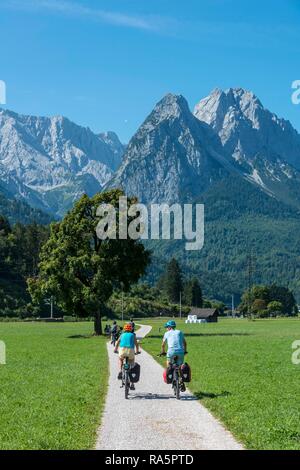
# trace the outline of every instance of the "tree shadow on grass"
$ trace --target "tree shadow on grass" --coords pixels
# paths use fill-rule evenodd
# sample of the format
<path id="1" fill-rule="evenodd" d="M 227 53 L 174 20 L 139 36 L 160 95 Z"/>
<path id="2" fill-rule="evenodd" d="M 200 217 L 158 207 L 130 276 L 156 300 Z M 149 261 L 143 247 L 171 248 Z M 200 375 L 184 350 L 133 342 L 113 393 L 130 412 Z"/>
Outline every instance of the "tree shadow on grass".
<path id="1" fill-rule="evenodd" d="M 247 333 L 184 333 L 184 336 L 187 337 L 224 337 L 243 336 L 250 336 L 253 334 Z M 149 334 L 148 336 L 147 334 L 147 338 L 157 338 L 161 339 L 163 335 L 153 335 Z"/>
<path id="2" fill-rule="evenodd" d="M 93 335 L 95 334 L 90 334 L 84 335 L 79 334 L 77 335 L 73 335 L 66 337 L 69 339 L 89 339 L 95 336 Z"/>
<path id="3" fill-rule="evenodd" d="M 220 393 L 212 393 L 208 392 L 198 391 L 199 392 L 195 392 L 194 395 L 198 401 L 199 400 L 206 398 L 214 399 L 217 398 L 226 397 L 231 395 L 231 393 L 227 391 L 223 391 Z"/>

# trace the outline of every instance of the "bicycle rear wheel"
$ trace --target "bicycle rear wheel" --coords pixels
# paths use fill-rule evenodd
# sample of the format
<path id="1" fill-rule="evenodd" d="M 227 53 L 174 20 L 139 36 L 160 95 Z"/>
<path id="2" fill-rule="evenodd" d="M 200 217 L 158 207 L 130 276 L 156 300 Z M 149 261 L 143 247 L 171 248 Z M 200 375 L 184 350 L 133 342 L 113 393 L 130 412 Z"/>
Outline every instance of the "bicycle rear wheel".
<path id="1" fill-rule="evenodd" d="M 180 398 L 180 382 L 178 377 L 177 376 L 176 385 L 176 399 L 179 400 Z"/>
<path id="2" fill-rule="evenodd" d="M 174 392 L 176 399 L 180 399 L 180 378 L 178 369 L 176 368 L 174 372 Z"/>
<path id="3" fill-rule="evenodd" d="M 125 372 L 125 399 L 128 399 L 129 391 L 129 373 L 127 369 Z"/>

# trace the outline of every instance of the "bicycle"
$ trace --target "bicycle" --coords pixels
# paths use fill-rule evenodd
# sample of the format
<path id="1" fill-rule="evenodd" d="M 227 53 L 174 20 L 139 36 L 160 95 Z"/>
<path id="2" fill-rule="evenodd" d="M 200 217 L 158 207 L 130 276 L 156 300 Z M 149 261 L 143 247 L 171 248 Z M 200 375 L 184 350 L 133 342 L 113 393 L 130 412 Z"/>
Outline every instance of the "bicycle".
<path id="1" fill-rule="evenodd" d="M 125 399 L 128 399 L 131 382 L 130 377 L 130 368 L 132 367 L 130 363 L 129 365 L 129 361 L 128 357 L 126 357 L 123 363 L 122 372 L 122 383 L 121 388 L 125 387 L 124 388 L 125 394 Z M 140 354 L 140 350 L 137 354 L 136 352 L 135 355 Z"/>
<path id="2" fill-rule="evenodd" d="M 175 355 L 169 359 L 169 364 L 172 368 L 173 373 L 172 384 L 172 388 L 176 399 L 180 400 L 180 392 L 182 389 L 184 385 L 184 383 L 181 376 L 180 370 L 180 366 L 177 361 L 179 356 Z M 159 357 L 166 356 L 166 353 L 161 353 L 157 356 Z M 187 354 L 187 352 L 184 353 Z"/>
<path id="3" fill-rule="evenodd" d="M 128 399 L 129 392 L 130 386 L 130 375 L 129 371 L 130 369 L 130 365 L 128 361 L 128 357 L 126 357 L 123 363 L 122 374 L 122 383 L 121 387 L 124 387 L 125 393 L 125 399 Z"/>

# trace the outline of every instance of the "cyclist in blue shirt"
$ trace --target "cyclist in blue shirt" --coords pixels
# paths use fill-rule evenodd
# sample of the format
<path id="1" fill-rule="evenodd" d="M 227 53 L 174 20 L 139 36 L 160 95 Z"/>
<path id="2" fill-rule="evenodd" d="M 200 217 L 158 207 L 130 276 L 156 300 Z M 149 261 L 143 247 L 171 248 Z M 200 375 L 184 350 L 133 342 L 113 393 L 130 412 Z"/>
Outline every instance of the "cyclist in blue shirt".
<path id="1" fill-rule="evenodd" d="M 127 356 L 129 364 L 133 365 L 135 361 L 135 348 L 136 350 L 136 354 L 139 354 L 139 345 L 137 341 L 136 335 L 132 331 L 132 325 L 129 323 L 124 326 L 123 332 L 117 342 L 115 348 L 115 352 L 117 353 L 119 348 L 119 363 L 120 371 L 118 375 L 118 379 L 121 380 L 122 378 L 122 369 L 124 360 Z M 134 384 L 131 384 L 130 388 L 134 391 Z"/>
<path id="2" fill-rule="evenodd" d="M 177 361 L 178 365 L 184 364 L 184 356 L 186 352 L 187 348 L 187 344 L 182 331 L 176 329 L 176 323 L 173 319 L 164 324 L 167 329 L 166 333 L 164 335 L 162 343 L 162 354 L 165 354 L 166 345 L 168 349 L 167 352 L 167 367 L 172 357 L 177 356 Z"/>

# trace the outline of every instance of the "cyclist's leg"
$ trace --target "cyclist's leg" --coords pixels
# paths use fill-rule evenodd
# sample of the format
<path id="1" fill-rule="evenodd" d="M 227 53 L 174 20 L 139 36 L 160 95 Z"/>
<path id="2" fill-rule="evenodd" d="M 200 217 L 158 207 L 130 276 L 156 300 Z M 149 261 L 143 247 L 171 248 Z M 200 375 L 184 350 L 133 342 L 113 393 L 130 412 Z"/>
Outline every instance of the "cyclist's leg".
<path id="1" fill-rule="evenodd" d="M 124 360 L 125 358 L 124 354 L 124 350 L 125 349 L 121 348 L 119 350 L 119 370 L 118 379 L 120 380 L 122 377 L 122 372 Z"/>
<path id="2" fill-rule="evenodd" d="M 177 353 L 177 358 L 176 363 L 177 363 L 179 367 L 184 363 L 184 355 L 183 353 L 179 353 L 178 355 Z M 181 373 L 181 369 L 179 369 L 179 376 L 180 388 L 182 392 L 186 391 L 186 388 L 184 383 L 182 379 Z"/>

